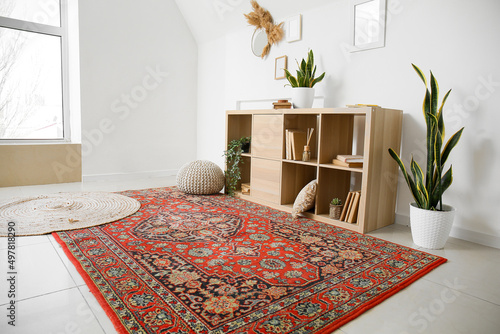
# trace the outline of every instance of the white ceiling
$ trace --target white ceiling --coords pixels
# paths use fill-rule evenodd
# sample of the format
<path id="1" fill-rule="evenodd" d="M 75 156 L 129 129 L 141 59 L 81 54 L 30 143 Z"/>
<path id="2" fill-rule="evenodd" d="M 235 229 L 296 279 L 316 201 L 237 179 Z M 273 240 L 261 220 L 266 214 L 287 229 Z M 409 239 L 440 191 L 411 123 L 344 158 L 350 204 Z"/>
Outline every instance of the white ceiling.
<path id="1" fill-rule="evenodd" d="M 187 22 L 196 40 L 199 44 L 224 36 L 225 34 L 243 29 L 249 26 L 243 14 L 248 13 L 252 10 L 250 0 L 175 0 L 176 3 Z M 348 1 L 346 0 L 258 0 L 258 3 L 264 8 L 270 11 L 275 21 L 281 21 L 286 18 L 303 12 L 312 8 L 319 7 L 335 1 Z"/>

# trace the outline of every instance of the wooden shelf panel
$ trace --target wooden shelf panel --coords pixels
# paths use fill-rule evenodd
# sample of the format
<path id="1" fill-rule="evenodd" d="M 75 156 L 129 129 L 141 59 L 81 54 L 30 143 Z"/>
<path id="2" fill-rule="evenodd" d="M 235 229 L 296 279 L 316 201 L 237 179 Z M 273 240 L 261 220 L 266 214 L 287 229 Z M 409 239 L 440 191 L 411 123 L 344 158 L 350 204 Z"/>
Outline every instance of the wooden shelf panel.
<path id="1" fill-rule="evenodd" d="M 308 108 L 300 109 L 302 108 L 284 109 L 279 110 L 275 109 L 246 110 L 229 110 L 225 113 L 228 115 L 243 115 L 266 114 L 298 114 L 337 114 L 360 115 L 364 115 L 376 108 L 368 107 L 351 108 L 345 107 L 341 107 L 339 108 Z"/>
<path id="2" fill-rule="evenodd" d="M 282 161 L 287 163 L 291 163 L 304 165 L 313 166 L 317 166 L 318 162 L 317 159 L 311 159 L 310 161 L 306 162 L 299 160 L 295 160 L 283 159 Z"/>
<path id="3" fill-rule="evenodd" d="M 255 115 L 253 118 L 251 145 L 251 149 L 254 157 L 264 158 L 281 159 L 283 154 L 282 150 L 283 148 L 283 140 L 284 136 L 282 127 L 283 119 L 283 115 Z"/>
<path id="4" fill-rule="evenodd" d="M 359 168 L 345 167 L 337 165 L 331 164 L 320 164 L 320 167 L 325 168 L 335 169 L 340 170 L 348 171 L 352 172 L 363 173 L 363 168 Z"/>
<path id="5" fill-rule="evenodd" d="M 329 214 L 321 214 L 315 216 L 320 217 L 324 220 L 321 221 L 326 221 L 337 226 L 342 227 L 349 229 L 352 229 L 357 230 L 359 227 L 359 223 L 349 223 L 344 221 L 332 219 L 329 216 Z"/>

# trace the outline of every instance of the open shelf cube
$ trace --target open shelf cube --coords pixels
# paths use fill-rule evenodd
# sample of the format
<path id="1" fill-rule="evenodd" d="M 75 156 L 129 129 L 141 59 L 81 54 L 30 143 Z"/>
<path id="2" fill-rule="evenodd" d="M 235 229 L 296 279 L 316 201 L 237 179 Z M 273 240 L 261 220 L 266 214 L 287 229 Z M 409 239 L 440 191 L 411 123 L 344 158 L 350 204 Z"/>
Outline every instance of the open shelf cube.
<path id="1" fill-rule="evenodd" d="M 333 198 L 338 198 L 342 200 L 342 204 L 345 205 L 348 194 L 351 191 L 356 191 L 362 189 L 362 174 L 346 170 L 320 167 L 319 170 L 318 187 L 316 203 L 316 214 L 321 215 L 328 216 L 329 212 L 330 203 Z M 359 210 L 358 217 L 361 212 Z"/>
<path id="2" fill-rule="evenodd" d="M 292 163 L 288 162 L 283 162 L 282 167 L 281 196 L 281 205 L 293 204 L 298 194 L 302 189 L 306 185 L 313 180 L 317 178 L 317 171 L 316 166 Z"/>
<path id="3" fill-rule="evenodd" d="M 307 133 L 307 129 L 311 128 L 314 129 L 312 134 L 310 143 L 309 144 L 311 152 L 311 160 L 317 160 L 318 154 L 318 144 L 319 114 L 313 113 L 305 114 L 295 113 L 288 113 L 284 115 L 284 134 L 286 137 L 286 130 L 298 130 Z M 283 159 L 286 159 L 286 138 L 283 138 Z M 300 157 L 302 156 L 303 146 L 300 150 Z"/>
<path id="4" fill-rule="evenodd" d="M 321 135 L 319 161 L 320 164 L 332 164 L 332 162 L 338 155 L 353 154 L 358 154 L 363 155 L 363 150 L 365 138 L 364 131 L 366 117 L 364 115 L 350 114 L 321 114 Z"/>

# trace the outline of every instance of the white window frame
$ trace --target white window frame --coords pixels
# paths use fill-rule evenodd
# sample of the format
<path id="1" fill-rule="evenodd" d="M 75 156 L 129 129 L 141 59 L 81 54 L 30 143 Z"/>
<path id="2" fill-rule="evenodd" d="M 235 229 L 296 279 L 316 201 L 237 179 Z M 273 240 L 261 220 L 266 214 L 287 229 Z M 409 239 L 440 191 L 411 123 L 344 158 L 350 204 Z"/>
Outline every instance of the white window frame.
<path id="1" fill-rule="evenodd" d="M 45 139 L 0 139 L 0 144 L 23 143 L 41 143 L 45 144 L 52 143 L 60 143 L 71 142 L 71 134 L 69 92 L 69 58 L 68 35 L 68 9 L 67 0 L 60 0 L 60 27 L 11 18 L 0 16 L 0 27 L 35 33 L 60 37 L 61 45 L 61 77 L 62 99 L 62 106 L 63 138 Z"/>

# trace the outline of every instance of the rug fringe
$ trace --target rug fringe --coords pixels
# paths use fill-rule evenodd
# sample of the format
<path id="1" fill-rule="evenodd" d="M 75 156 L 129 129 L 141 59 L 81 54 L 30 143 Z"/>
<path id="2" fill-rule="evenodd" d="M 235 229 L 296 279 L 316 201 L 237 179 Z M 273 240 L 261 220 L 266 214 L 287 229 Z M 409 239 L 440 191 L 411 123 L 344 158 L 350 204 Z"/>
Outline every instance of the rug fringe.
<path id="1" fill-rule="evenodd" d="M 85 282 L 87 286 L 105 312 L 119 334 L 129 334 L 129 332 L 122 323 L 116 314 L 106 301 L 96 285 L 85 270 L 83 268 L 81 264 L 74 256 L 69 249 L 65 242 L 61 240 L 56 231 L 52 235 L 56 241 L 60 244 L 64 252 L 68 258 L 73 264 Z M 64 233 L 63 231 L 58 233 Z"/>

